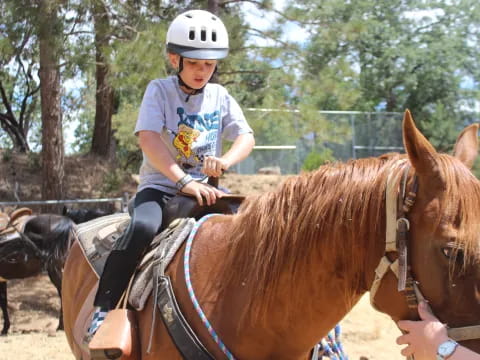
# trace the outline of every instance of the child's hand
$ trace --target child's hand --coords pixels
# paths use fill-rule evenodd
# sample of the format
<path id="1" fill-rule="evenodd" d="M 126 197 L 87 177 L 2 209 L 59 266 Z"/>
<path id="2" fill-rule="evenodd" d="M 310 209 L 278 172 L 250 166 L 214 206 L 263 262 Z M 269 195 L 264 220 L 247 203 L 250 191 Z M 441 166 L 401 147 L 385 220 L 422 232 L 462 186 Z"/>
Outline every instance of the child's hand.
<path id="1" fill-rule="evenodd" d="M 204 205 L 204 200 L 206 200 L 206 204 L 209 205 L 215 204 L 217 198 L 221 198 L 225 193 L 207 184 L 196 181 L 191 181 L 184 186 L 181 190 L 184 193 L 189 194 L 195 196 L 200 206 Z"/>
<path id="2" fill-rule="evenodd" d="M 204 159 L 204 161 L 202 171 L 204 174 L 208 176 L 219 177 L 222 175 L 223 171 L 227 170 L 230 166 L 230 165 L 227 160 L 224 159 L 220 157 L 209 156 Z"/>

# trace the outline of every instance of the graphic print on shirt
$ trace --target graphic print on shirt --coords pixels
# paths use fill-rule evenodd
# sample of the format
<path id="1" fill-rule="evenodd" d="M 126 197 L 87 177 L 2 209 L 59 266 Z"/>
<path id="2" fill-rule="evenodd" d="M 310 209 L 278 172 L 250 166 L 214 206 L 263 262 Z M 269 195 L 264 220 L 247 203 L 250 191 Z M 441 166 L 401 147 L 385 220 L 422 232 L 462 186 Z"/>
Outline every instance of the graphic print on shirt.
<path id="1" fill-rule="evenodd" d="M 217 137 L 219 127 L 220 113 L 218 110 L 211 113 L 201 114 L 187 114 L 184 108 L 178 106 L 177 111 L 179 118 L 177 125 L 178 131 L 173 140 L 173 144 L 177 151 L 176 161 L 185 169 L 190 168 L 197 168 L 197 172 L 202 168 L 204 156 L 214 156 L 216 152 Z"/>
<path id="2" fill-rule="evenodd" d="M 178 151 L 178 155 L 176 157 L 177 161 L 183 158 L 187 161 L 193 156 L 193 160 L 199 161 L 198 157 L 192 152 L 192 144 L 196 141 L 200 134 L 200 131 L 191 128 L 185 125 L 179 125 L 179 130 L 174 139 L 173 144 Z"/>

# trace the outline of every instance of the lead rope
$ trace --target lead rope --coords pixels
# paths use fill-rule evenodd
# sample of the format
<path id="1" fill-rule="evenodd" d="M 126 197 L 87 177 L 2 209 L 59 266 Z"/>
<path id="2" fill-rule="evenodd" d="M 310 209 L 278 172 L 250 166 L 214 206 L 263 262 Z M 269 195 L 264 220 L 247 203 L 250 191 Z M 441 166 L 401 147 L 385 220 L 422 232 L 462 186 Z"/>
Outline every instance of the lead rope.
<path id="1" fill-rule="evenodd" d="M 185 279 L 189 295 L 194 307 L 208 331 L 211 336 L 215 342 L 226 356 L 231 360 L 236 359 L 221 340 L 206 317 L 195 295 L 191 282 L 189 261 L 193 240 L 198 229 L 206 220 L 212 217 L 221 214 L 208 214 L 200 219 L 194 226 L 187 240 L 185 252 L 184 257 L 184 263 Z"/>
<path id="2" fill-rule="evenodd" d="M 342 345 L 340 339 L 341 333 L 341 329 L 338 323 L 333 330 L 324 338 L 323 338 L 319 344 L 318 351 L 316 352 L 317 358 L 315 359 L 321 359 L 325 356 L 332 360 L 348 360 L 348 357 L 345 353 Z M 312 355 L 312 360 L 314 359 Z"/>

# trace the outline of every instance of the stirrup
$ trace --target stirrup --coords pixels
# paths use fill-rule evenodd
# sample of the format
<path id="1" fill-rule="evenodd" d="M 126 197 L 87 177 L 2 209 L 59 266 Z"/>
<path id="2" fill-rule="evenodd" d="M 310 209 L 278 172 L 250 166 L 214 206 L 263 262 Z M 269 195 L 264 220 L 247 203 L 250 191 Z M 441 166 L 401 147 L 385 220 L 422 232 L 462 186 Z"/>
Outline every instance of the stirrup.
<path id="1" fill-rule="evenodd" d="M 91 334 L 85 334 L 84 340 L 88 340 L 88 347 L 90 354 L 92 360 L 103 360 L 120 359 L 123 355 L 123 350 L 115 346 L 111 347 L 106 344 L 111 342 L 105 339 L 105 334 L 100 330 L 104 324 L 101 324 L 95 333 Z"/>

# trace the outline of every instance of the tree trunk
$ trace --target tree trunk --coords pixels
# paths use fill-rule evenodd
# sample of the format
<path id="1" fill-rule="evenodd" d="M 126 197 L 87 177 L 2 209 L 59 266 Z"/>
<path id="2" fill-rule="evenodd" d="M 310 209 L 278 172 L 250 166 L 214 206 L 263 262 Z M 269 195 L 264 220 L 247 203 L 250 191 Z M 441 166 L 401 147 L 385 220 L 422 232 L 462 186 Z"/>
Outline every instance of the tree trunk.
<path id="1" fill-rule="evenodd" d="M 219 7 L 218 0 L 208 0 L 207 7 L 209 12 L 210 12 L 218 16 L 218 9 Z"/>
<path id="2" fill-rule="evenodd" d="M 96 108 L 95 121 L 91 149 L 91 153 L 105 157 L 109 157 L 110 153 L 112 137 L 112 119 L 114 104 L 114 89 L 109 83 L 109 68 L 108 59 L 105 52 L 109 44 L 110 28 L 108 13 L 103 0 L 94 0 L 92 3 L 92 11 L 94 19 L 96 58 Z"/>
<path id="3" fill-rule="evenodd" d="M 219 8 L 218 0 L 208 0 L 207 4 L 207 8 L 209 12 L 218 16 Z M 214 83 L 218 83 L 218 74 L 219 73 L 215 72 L 210 80 L 210 82 Z"/>
<path id="4" fill-rule="evenodd" d="M 60 44 L 62 40 L 61 24 L 58 15 L 58 4 L 56 0 L 38 0 L 39 6 L 39 30 L 40 68 L 39 73 L 41 88 L 42 140 L 42 196 L 43 200 L 63 199 L 64 193 L 64 149 L 62 128 L 61 95 L 59 62 L 60 50 Z M 44 206 L 41 211 L 58 212 L 60 206 Z"/>
<path id="5" fill-rule="evenodd" d="M 25 153 L 30 151 L 30 149 L 27 141 L 27 137 L 28 129 L 24 128 L 21 122 L 17 121 L 17 119 L 12 108 L 13 108 L 11 101 L 5 90 L 1 81 L 0 82 L 0 93 L 2 102 L 6 111 L 5 113 L 0 113 L 0 127 L 6 132 L 13 144 L 13 150 L 17 152 Z"/>
<path id="6" fill-rule="evenodd" d="M 0 114 L 0 126 L 7 134 L 12 142 L 13 146 L 13 152 L 26 153 L 30 151 L 26 136 L 18 126 L 16 126 L 17 123 L 15 119 L 11 119 L 8 115 L 4 114 Z"/>

